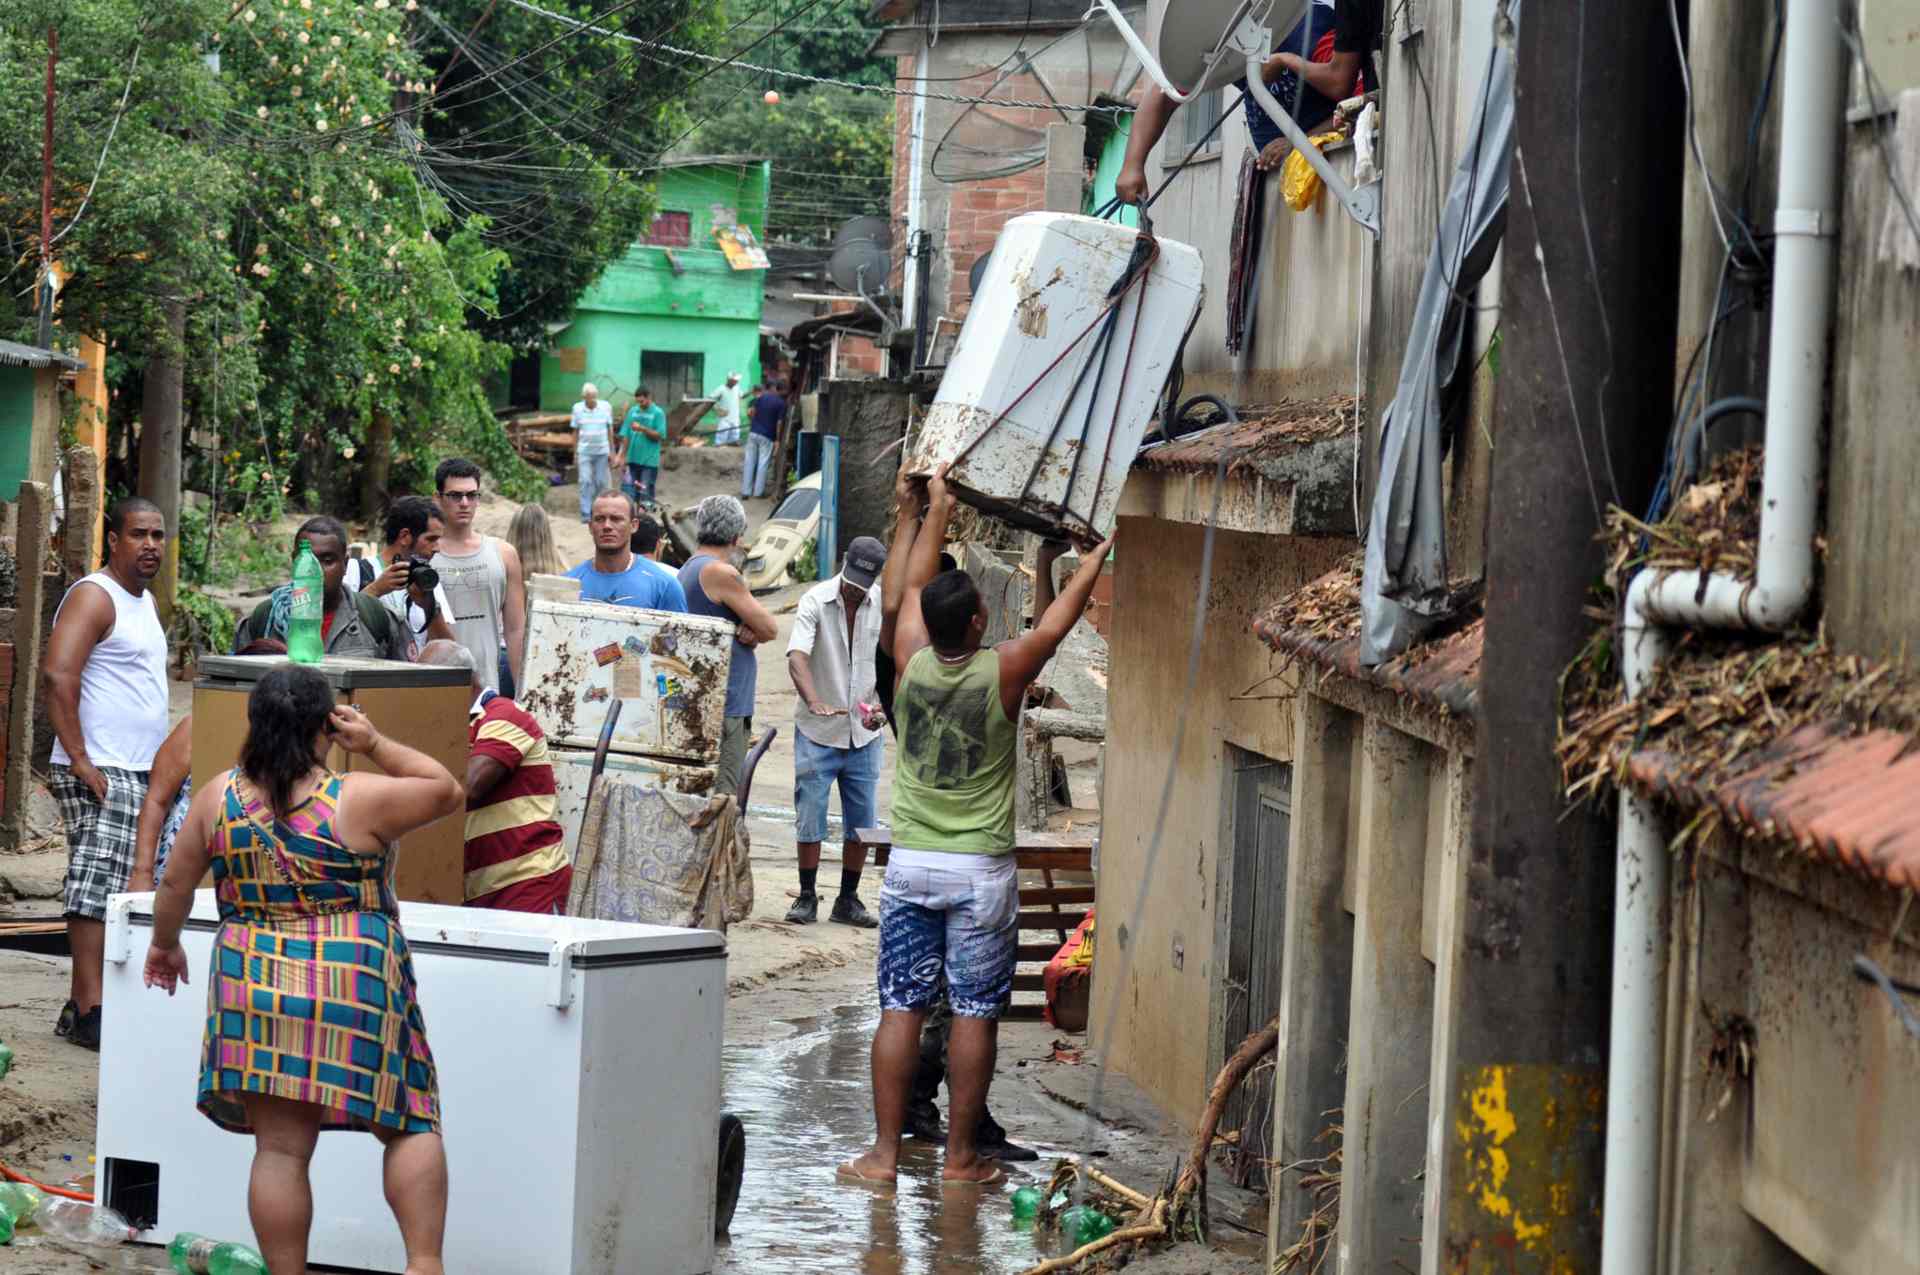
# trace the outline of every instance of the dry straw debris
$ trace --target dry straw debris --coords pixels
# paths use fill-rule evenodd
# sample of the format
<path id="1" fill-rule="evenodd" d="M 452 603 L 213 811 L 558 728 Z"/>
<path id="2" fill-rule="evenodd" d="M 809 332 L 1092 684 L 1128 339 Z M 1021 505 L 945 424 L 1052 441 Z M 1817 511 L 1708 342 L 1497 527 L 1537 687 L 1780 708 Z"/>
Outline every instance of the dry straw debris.
<path id="1" fill-rule="evenodd" d="M 1558 755 L 1569 800 L 1594 799 L 1629 782 L 1628 761 L 1636 752 L 1657 752 L 1667 757 L 1674 786 L 1688 788 L 1751 768 L 1757 755 L 1806 725 L 1837 725 L 1855 733 L 1881 728 L 1920 732 L 1920 681 L 1903 663 L 1875 662 L 1833 649 L 1822 626 L 1777 636 L 1685 632 L 1644 695 L 1628 702 L 1620 685 L 1615 654 L 1618 590 L 1633 569 L 1752 572 L 1758 539 L 1761 453 L 1757 445 L 1721 457 L 1662 522 L 1650 526 L 1616 509 L 1604 534 L 1610 548 L 1609 586 L 1590 613 L 1603 624 L 1563 677 Z M 1721 819 L 1716 807 L 1706 803 L 1680 839 L 1711 833 Z"/>

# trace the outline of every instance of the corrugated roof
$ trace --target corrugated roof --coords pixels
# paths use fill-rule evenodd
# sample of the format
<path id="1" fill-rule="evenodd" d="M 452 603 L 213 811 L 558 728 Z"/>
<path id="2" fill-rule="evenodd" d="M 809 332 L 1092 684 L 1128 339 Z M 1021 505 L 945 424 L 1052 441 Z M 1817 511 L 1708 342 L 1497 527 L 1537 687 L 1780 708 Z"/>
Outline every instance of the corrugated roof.
<path id="1" fill-rule="evenodd" d="M 1472 720 L 1478 713 L 1478 679 L 1484 642 L 1484 619 L 1476 619 L 1453 634 L 1423 644 L 1382 665 L 1368 668 L 1359 663 L 1360 643 L 1358 636 L 1325 638 L 1275 624 L 1270 614 L 1253 620 L 1253 631 L 1280 653 L 1291 655 L 1358 681 L 1398 694 L 1439 712 Z"/>
<path id="2" fill-rule="evenodd" d="M 23 344 L 0 339 L 0 364 L 38 368 L 55 365 L 72 370 L 79 370 L 88 366 L 84 361 L 58 351 Z"/>
<path id="3" fill-rule="evenodd" d="M 1288 459 L 1332 440 L 1352 437 L 1356 400 L 1352 395 L 1336 395 L 1321 399 L 1285 402 L 1269 408 L 1248 408 L 1240 421 L 1219 424 L 1141 450 L 1134 464 L 1148 469 L 1213 470 L 1223 455 L 1230 457 L 1230 472 L 1251 471 L 1278 478 L 1277 469 L 1287 467 Z"/>
<path id="4" fill-rule="evenodd" d="M 1654 750 L 1635 751 L 1628 763 L 1630 781 L 1643 791 L 1694 808 L 1710 803 L 1737 829 L 1750 836 L 1791 843 L 1803 852 L 1900 889 L 1920 889 L 1920 738 L 1886 728 L 1860 733 L 1837 721 L 1806 726 L 1726 769 L 1714 768 L 1695 779 L 1676 754 Z"/>

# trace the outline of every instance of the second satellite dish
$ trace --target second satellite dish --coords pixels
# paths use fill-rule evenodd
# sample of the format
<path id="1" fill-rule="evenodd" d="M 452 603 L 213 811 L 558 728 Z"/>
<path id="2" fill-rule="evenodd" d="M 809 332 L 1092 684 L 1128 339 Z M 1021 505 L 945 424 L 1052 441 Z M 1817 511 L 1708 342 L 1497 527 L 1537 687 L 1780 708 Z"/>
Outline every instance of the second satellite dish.
<path id="1" fill-rule="evenodd" d="M 1234 82 L 1245 74 L 1245 58 L 1231 53 L 1216 61 L 1216 53 L 1247 15 L 1262 8 L 1262 0 L 1182 0 L 1177 6 L 1168 4 L 1157 39 L 1157 54 L 1168 79 L 1185 92 L 1196 93 Z M 1272 0 L 1266 16 L 1274 51 L 1282 51 L 1282 40 L 1298 24 L 1314 0 Z M 1169 21 L 1177 7 L 1178 21 Z"/>
<path id="2" fill-rule="evenodd" d="M 835 285 L 846 292 L 867 296 L 877 296 L 886 292 L 892 268 L 891 247 L 891 223 L 884 216 L 854 217 L 836 232 L 833 249 L 828 264 L 828 272 Z"/>

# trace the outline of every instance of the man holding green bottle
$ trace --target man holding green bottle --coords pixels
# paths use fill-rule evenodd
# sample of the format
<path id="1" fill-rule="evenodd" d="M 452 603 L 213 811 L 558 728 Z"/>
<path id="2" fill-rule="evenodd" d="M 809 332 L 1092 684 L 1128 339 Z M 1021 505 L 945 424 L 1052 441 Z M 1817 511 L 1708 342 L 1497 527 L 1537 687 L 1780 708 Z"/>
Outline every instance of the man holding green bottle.
<path id="1" fill-rule="evenodd" d="M 294 561 L 299 560 L 303 546 L 318 565 L 322 579 L 321 647 L 322 655 L 407 660 L 407 634 L 377 597 L 344 589 L 347 535 L 342 523 L 327 515 L 309 518 L 294 534 Z M 258 638 L 288 641 L 293 613 L 294 589 L 292 583 L 280 585 L 237 627 L 233 647 L 235 654 Z"/>

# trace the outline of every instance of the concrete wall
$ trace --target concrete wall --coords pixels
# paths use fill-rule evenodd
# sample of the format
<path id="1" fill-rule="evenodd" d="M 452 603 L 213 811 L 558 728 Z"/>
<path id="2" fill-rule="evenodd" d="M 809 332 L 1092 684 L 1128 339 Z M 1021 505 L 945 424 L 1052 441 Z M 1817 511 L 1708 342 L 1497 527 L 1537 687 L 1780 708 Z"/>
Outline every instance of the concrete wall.
<path id="1" fill-rule="evenodd" d="M 760 347 L 757 321 L 719 318 L 676 318 L 579 310 L 568 328 L 553 339 L 559 348 L 585 347 L 584 371 L 563 371 L 561 359 L 550 352 L 541 359 L 541 406 L 546 411 L 566 411 L 578 399 L 581 383 L 591 380 L 609 403 L 631 394 L 638 384 L 644 351 L 703 354 L 705 391 L 722 385 L 728 370 L 741 371 L 743 393 L 760 378 Z M 662 404 L 671 410 L 678 400 Z"/>
<path id="2" fill-rule="evenodd" d="M 1150 906 L 1135 913 L 1173 745 L 1177 707 L 1188 699 L 1185 676 L 1204 528 L 1150 519 L 1121 518 L 1115 564 L 1107 738 L 1133 740 L 1133 748 L 1109 750 L 1106 766 L 1097 904 L 1105 937 L 1091 1023 L 1097 1033 L 1114 1014 L 1110 1061 L 1183 1124 L 1197 1121 L 1210 1084 L 1209 1031 L 1222 808 L 1227 794 L 1224 751 L 1227 744 L 1282 762 L 1293 756 L 1294 723 L 1286 695 L 1291 678 L 1268 680 L 1279 660 L 1249 632 L 1248 619 L 1257 608 L 1335 565 L 1350 543 L 1219 532 L 1201 662 L 1157 861 L 1151 868 Z"/>
<path id="3" fill-rule="evenodd" d="M 1893 196 L 1873 137 L 1876 127 L 1892 127 L 1893 117 L 1875 123 L 1858 108 L 1841 144 L 1846 146 L 1826 491 L 1828 552 L 1824 582 L 1827 630 L 1836 644 L 1875 659 L 1895 656 L 1920 633 L 1920 597 L 1907 584 L 1920 549 L 1920 493 L 1910 479 L 1920 468 L 1920 437 L 1909 425 L 1920 413 L 1920 364 L 1910 356 L 1920 339 L 1920 273 L 1903 270 L 1879 252 L 1882 224 Z M 1702 157 L 1724 187 L 1737 196 L 1749 181 L 1747 130 L 1773 39 L 1772 22 L 1757 20 L 1739 0 L 1697 0 L 1691 9 L 1690 56 Z M 1678 349 L 1682 367 L 1705 339 L 1724 253 L 1696 163 L 1688 163 Z M 1718 373 L 1710 394 L 1765 396 L 1768 309 L 1756 306 L 1723 324 L 1713 342 Z M 1762 232 L 1771 227 L 1775 207 L 1779 102 L 1777 89 L 1762 122 L 1751 168 L 1753 218 Z M 1867 50 L 1886 94 L 1897 95 L 1911 76 L 1902 69 L 1911 38 Z M 1912 18 L 1902 6 L 1872 6 L 1868 31 Z M 1716 434 L 1719 442 L 1759 436 L 1758 424 L 1746 422 Z M 1855 75 L 1854 105 L 1863 105 Z"/>

